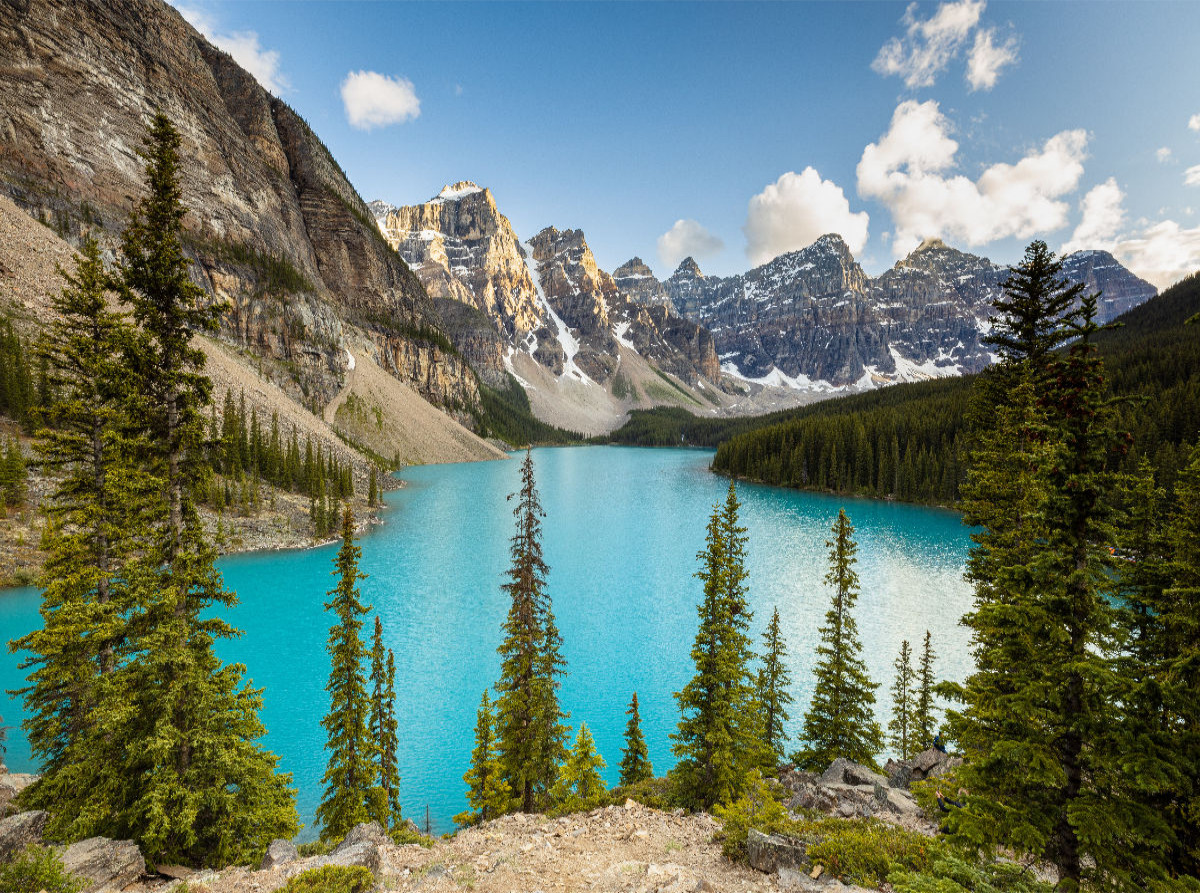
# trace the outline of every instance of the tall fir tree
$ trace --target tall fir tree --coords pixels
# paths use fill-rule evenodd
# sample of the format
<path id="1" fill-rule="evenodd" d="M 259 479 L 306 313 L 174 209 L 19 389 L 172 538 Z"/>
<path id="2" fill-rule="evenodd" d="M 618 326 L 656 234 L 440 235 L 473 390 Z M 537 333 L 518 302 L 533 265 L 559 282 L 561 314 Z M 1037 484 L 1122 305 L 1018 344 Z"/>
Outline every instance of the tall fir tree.
<path id="1" fill-rule="evenodd" d="M 555 624 L 547 584 L 548 567 L 544 561 L 541 543 L 541 523 L 544 516 L 536 486 L 532 454 L 528 450 L 521 469 L 522 484 L 514 514 L 517 526 L 509 547 L 512 563 L 502 588 L 512 599 L 504 628 L 505 637 L 498 650 L 502 660 L 496 703 L 496 735 L 505 770 L 505 779 L 517 796 L 520 810 L 531 813 L 549 794 L 564 756 L 567 731 L 558 697 L 559 679 L 566 672 L 560 650 L 562 641 Z"/>
<path id="2" fill-rule="evenodd" d="M 854 568 L 857 546 L 853 538 L 854 529 L 843 508 L 832 526 L 833 539 L 828 542 L 830 567 L 824 581 L 832 588 L 831 606 L 826 615 L 826 625 L 822 627 L 812 700 L 804 718 L 802 747 L 792 758 L 800 768 L 821 771 L 840 756 L 868 766 L 876 765 L 875 758 L 883 744 L 883 734 L 873 712 L 877 685 L 871 681 L 861 655 L 862 649 L 852 611 L 858 596 L 858 578 Z"/>
<path id="3" fill-rule="evenodd" d="M 715 506 L 708 525 L 706 548 L 697 555 L 703 567 L 697 573 L 703 584 L 703 598 L 698 607 L 699 627 L 691 654 L 697 673 L 675 696 L 682 715 L 673 737 L 673 753 L 680 758 L 675 771 L 683 798 L 694 807 L 708 809 L 716 804 L 733 802 L 740 794 L 748 772 L 768 759 L 750 665 L 753 658 L 748 628 L 752 618 L 746 599 L 745 529 L 739 525 L 736 486 L 731 481 L 724 505 Z"/>
<path id="4" fill-rule="evenodd" d="M 384 646 L 381 619 L 376 615 L 372 639 L 370 681 L 372 685 L 369 722 L 380 794 L 371 797 L 372 819 L 386 828 L 397 828 L 401 821 L 399 798 L 399 775 L 397 761 L 398 748 L 394 682 L 395 676 L 394 654 Z"/>
<path id="5" fill-rule="evenodd" d="M 339 841 L 355 825 L 386 814 L 386 799 L 380 787 L 369 720 L 371 704 L 363 668 L 366 652 L 361 635 L 364 617 L 371 608 L 362 603 L 357 581 L 366 577 L 357 569 L 361 551 L 354 543 L 354 517 L 350 507 L 346 506 L 342 518 L 342 544 L 336 557 L 334 574 L 338 581 L 324 608 L 334 613 L 335 621 L 329 632 L 327 649 L 331 658 L 330 676 L 326 689 L 330 696 L 329 711 L 321 723 L 327 732 L 328 765 L 323 778 L 324 794 L 316 812 L 322 842 Z"/>
<path id="6" fill-rule="evenodd" d="M 131 335 L 127 319 L 107 307 L 111 286 L 95 241 L 86 239 L 72 272 L 59 270 L 67 284 L 52 303 L 55 314 L 38 348 L 46 360 L 53 398 L 43 409 L 37 451 L 44 468 L 54 472 L 58 481 L 46 505 L 49 522 L 42 608 L 43 627 L 13 642 L 11 648 L 30 652 L 21 665 L 30 683 L 18 692 L 24 697 L 27 717 L 24 723 L 31 749 L 41 768 L 41 778 L 24 797 L 31 806 L 55 809 L 50 821 L 51 834 L 62 835 L 97 780 L 87 775 L 98 767 L 84 755 L 98 743 L 87 739 L 94 724 L 90 715 L 99 705 L 103 678 L 113 673 L 123 655 L 125 615 L 130 606 L 122 571 L 136 545 L 130 534 L 139 491 L 147 490 L 130 459 L 136 445 L 126 412 L 126 383 L 120 356 Z"/>
<path id="7" fill-rule="evenodd" d="M 575 812 L 592 809 L 603 802 L 607 790 L 599 770 L 605 768 L 606 763 L 596 750 L 594 739 L 586 724 L 581 724 L 575 743 L 567 755 L 553 789 L 553 797 L 558 809 L 563 812 Z"/>
<path id="8" fill-rule="evenodd" d="M 912 710 L 912 751 L 921 752 L 931 747 L 937 735 L 938 721 L 937 717 L 936 690 L 937 682 L 935 669 L 936 653 L 933 648 L 931 631 L 927 630 L 924 637 L 916 678 L 915 698 Z"/>
<path id="9" fill-rule="evenodd" d="M 774 770 L 784 758 L 787 736 L 785 724 L 790 718 L 787 708 L 792 702 L 790 673 L 786 664 L 787 649 L 781 633 L 779 612 L 777 606 L 763 636 L 762 666 L 758 672 L 756 680 L 756 695 L 761 709 L 765 743 L 769 751 L 771 765 L 767 768 Z"/>
<path id="10" fill-rule="evenodd" d="M 619 784 L 623 786 L 635 784 L 646 779 L 653 777 L 653 768 L 651 764 L 645 739 L 641 729 L 639 705 L 637 693 L 634 692 L 627 712 L 629 716 L 624 737 L 624 745 L 620 767 Z"/>
<path id="11" fill-rule="evenodd" d="M 889 736 L 887 740 L 904 761 L 916 750 L 914 743 L 917 737 L 915 700 L 919 693 L 913 689 L 915 676 L 911 661 L 911 648 L 908 641 L 904 640 L 894 666 L 896 673 L 891 690 L 892 704 L 892 717 L 888 724 Z"/>
<path id="12" fill-rule="evenodd" d="M 277 758 L 256 743 L 266 732 L 258 718 L 262 692 L 243 684 L 244 666 L 219 662 L 213 643 L 238 633 L 212 611 L 233 606 L 237 597 L 224 587 L 192 497 L 208 467 L 200 449 L 211 383 L 203 371 L 204 354 L 191 343 L 195 333 L 213 327 L 220 308 L 201 306 L 202 291 L 191 281 L 182 247 L 183 209 L 179 184 L 179 134 L 163 114 L 154 115 L 143 152 L 147 189 L 123 233 L 116 284 L 137 326 L 123 357 L 129 373 L 129 419 L 143 436 L 135 459 L 142 474 L 155 478 L 157 499 L 130 524 L 130 533 L 141 540 L 137 560 L 126 564 L 124 579 L 132 606 L 126 645 L 130 658 L 105 679 L 105 709 L 93 711 L 95 747 L 90 746 L 83 771 L 97 780 L 64 831 L 68 837 L 105 836 L 136 839 L 151 861 L 220 864 L 256 860 L 272 838 L 293 834 L 298 827 L 290 776 L 276 773 Z"/>
<path id="13" fill-rule="evenodd" d="M 462 777 L 468 786 L 467 798 L 472 810 L 455 816 L 454 821 L 460 825 L 467 825 L 496 818 L 509 810 L 512 799 L 512 792 L 504 776 L 504 769 L 495 735 L 495 720 L 487 689 L 482 694 L 475 731 L 475 745 L 472 753 L 470 770 Z"/>

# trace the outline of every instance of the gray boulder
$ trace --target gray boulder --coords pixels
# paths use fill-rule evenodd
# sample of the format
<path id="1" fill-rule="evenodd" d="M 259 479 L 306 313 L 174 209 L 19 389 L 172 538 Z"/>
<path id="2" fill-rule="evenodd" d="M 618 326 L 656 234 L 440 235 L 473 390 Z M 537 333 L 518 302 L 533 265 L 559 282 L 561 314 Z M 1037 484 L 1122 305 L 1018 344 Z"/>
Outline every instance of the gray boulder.
<path id="1" fill-rule="evenodd" d="M 899 815 L 916 815 L 920 813 L 920 809 L 912 795 L 907 791 L 876 784 L 874 793 L 877 806 L 876 812 L 884 810 Z"/>
<path id="2" fill-rule="evenodd" d="M 24 790 L 39 779 L 39 775 L 20 773 L 7 773 L 0 774 L 0 818 L 10 812 L 10 804 Z M 15 811 L 15 807 L 11 808 Z"/>
<path id="3" fill-rule="evenodd" d="M 840 784 L 855 785 L 873 785 L 877 783 L 886 785 L 889 781 L 886 777 L 848 759 L 839 756 L 820 777 L 820 783 L 824 785 Z"/>
<path id="4" fill-rule="evenodd" d="M 59 852 L 66 871 L 90 882 L 84 893 L 106 893 L 110 891 L 119 891 L 139 878 L 145 871 L 145 861 L 134 841 L 116 841 L 101 837 L 95 837 L 70 845 Z"/>
<path id="5" fill-rule="evenodd" d="M 378 876 L 381 864 L 380 847 L 390 842 L 390 838 L 378 822 L 356 824 L 330 855 L 329 863 L 346 867 L 365 867 Z"/>
<path id="6" fill-rule="evenodd" d="M 300 857 L 295 845 L 288 840 L 274 839 L 269 845 L 260 865 L 260 870 L 269 870 L 294 861 Z"/>
<path id="7" fill-rule="evenodd" d="M 0 861 L 6 860 L 30 844 L 40 843 L 49 815 L 44 811 L 27 811 L 11 816 L 0 821 Z"/>
<path id="8" fill-rule="evenodd" d="M 776 834 L 767 835 L 755 829 L 751 829 L 747 834 L 746 847 L 749 864 L 754 868 L 765 873 L 774 873 L 782 869 L 795 869 L 807 864 L 807 847 L 802 841 Z"/>
<path id="9" fill-rule="evenodd" d="M 934 748 L 930 748 L 912 757 L 908 762 L 912 770 L 920 778 L 925 778 L 934 767 L 948 758 L 946 754 Z"/>

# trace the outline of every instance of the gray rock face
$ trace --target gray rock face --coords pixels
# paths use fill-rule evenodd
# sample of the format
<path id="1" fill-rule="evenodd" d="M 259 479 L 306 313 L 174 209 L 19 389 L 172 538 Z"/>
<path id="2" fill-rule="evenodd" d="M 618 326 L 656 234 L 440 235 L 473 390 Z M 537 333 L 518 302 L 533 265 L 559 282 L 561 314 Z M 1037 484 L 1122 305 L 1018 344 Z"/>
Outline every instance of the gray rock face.
<path id="1" fill-rule="evenodd" d="M 830 233 L 802 250 L 785 254 L 745 274 L 726 278 L 704 276 L 691 258 L 686 259 L 663 286 L 680 313 L 712 329 L 721 359 L 747 378 L 764 378 L 776 368 L 788 377 L 839 386 L 855 384 L 862 387 L 979 371 L 992 360 L 987 348 L 980 340 L 1008 271 L 990 260 L 950 248 L 939 240 L 929 240 L 874 280 L 865 275 L 840 237 Z M 1103 292 L 1099 316 L 1103 323 L 1155 295 L 1154 287 L 1130 273 L 1106 252 L 1078 252 L 1063 259 L 1066 279 Z"/>
<path id="2" fill-rule="evenodd" d="M 110 891 L 119 891 L 140 877 L 145 871 L 145 861 L 134 841 L 115 841 L 107 838 L 95 837 L 73 844 L 62 850 L 60 855 L 67 871 L 90 882 L 84 893 L 106 893 Z"/>
<path id="3" fill-rule="evenodd" d="M 329 864 L 347 867 L 364 867 L 378 875 L 381 865 L 380 847 L 390 842 L 390 838 L 378 822 L 356 824 L 329 857 Z"/>
<path id="4" fill-rule="evenodd" d="M 280 839 L 275 839 L 269 845 L 260 865 L 260 870 L 267 870 L 296 861 L 300 857 L 297 848 L 291 841 Z"/>
<path id="5" fill-rule="evenodd" d="M 749 864 L 754 868 L 765 873 L 774 873 L 782 869 L 796 869 L 806 864 L 807 858 L 806 846 L 802 841 L 776 834 L 768 835 L 751 828 L 747 835 L 746 846 Z"/>
<path id="6" fill-rule="evenodd" d="M 665 306 L 672 315 L 679 315 L 664 286 L 654 275 L 651 269 L 639 257 L 635 257 L 614 270 L 612 276 L 617 288 L 635 302 L 647 306 Z"/>
<path id="7" fill-rule="evenodd" d="M 39 776 L 34 774 L 16 773 L 5 773 L 0 775 L 0 818 L 7 814 L 14 799 L 23 791 L 37 780 Z"/>
<path id="8" fill-rule="evenodd" d="M 49 815 L 46 811 L 27 811 L 11 816 L 0 821 L 0 862 L 9 858 L 31 844 L 40 843 Z"/>
<path id="9" fill-rule="evenodd" d="M 879 784 L 886 785 L 888 781 L 886 777 L 850 760 L 838 757 L 820 777 L 820 782 L 825 785 L 845 784 L 854 786 Z"/>

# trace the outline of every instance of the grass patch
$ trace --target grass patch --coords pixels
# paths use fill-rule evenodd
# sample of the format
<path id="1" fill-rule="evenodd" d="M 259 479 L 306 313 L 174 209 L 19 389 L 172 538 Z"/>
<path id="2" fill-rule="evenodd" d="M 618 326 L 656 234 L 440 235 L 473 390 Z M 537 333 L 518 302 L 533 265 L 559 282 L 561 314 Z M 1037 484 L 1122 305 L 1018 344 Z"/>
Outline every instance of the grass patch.
<path id="1" fill-rule="evenodd" d="M 375 877 L 367 868 L 359 867 L 324 866 L 303 872 L 290 880 L 280 893 L 369 893 L 375 885 Z"/>

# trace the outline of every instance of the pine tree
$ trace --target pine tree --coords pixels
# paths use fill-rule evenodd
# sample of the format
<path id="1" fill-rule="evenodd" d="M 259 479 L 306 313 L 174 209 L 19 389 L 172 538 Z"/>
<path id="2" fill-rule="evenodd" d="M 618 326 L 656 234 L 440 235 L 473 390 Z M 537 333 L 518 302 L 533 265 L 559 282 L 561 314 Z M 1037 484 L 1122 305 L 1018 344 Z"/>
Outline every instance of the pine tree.
<path id="1" fill-rule="evenodd" d="M 114 671 L 121 656 L 125 613 L 130 603 L 122 572 L 133 548 L 128 523 L 140 487 L 131 456 L 120 353 L 130 334 L 126 320 L 106 307 L 110 285 L 95 240 L 85 240 L 73 272 L 59 270 L 67 284 L 53 300 L 54 316 L 39 346 L 39 354 L 46 357 L 53 398 L 43 409 L 44 423 L 36 447 L 42 465 L 59 479 L 47 503 L 48 545 L 42 608 L 43 627 L 13 642 L 11 647 L 31 653 L 20 668 L 28 672 L 29 685 L 21 691 L 28 716 L 24 724 L 33 755 L 41 764 L 41 779 L 24 797 L 36 808 L 54 807 L 50 833 L 60 836 L 97 780 L 87 774 L 98 767 L 83 756 L 90 746 L 91 711 L 98 706 L 100 680 Z"/>
<path id="2" fill-rule="evenodd" d="M 911 663 L 911 650 L 908 640 L 903 640 L 898 658 L 894 664 L 896 674 L 891 691 L 893 709 L 892 718 L 888 723 L 889 742 L 905 761 L 916 750 L 915 742 L 917 738 L 915 697 L 917 693 L 913 689 L 914 675 Z"/>
<path id="3" fill-rule="evenodd" d="M 368 506 L 373 507 L 379 504 L 379 493 L 377 475 L 376 469 L 372 466 L 370 476 L 368 498 Z"/>
<path id="4" fill-rule="evenodd" d="M 328 765 L 323 778 L 325 790 L 315 816 L 321 827 L 321 841 L 339 841 L 353 827 L 383 813 L 386 807 L 379 804 L 378 774 L 369 722 L 370 702 L 363 670 L 366 650 L 361 638 L 363 618 L 371 608 L 362 603 L 357 582 L 366 577 L 357 570 L 361 551 L 354 543 L 354 516 L 348 505 L 343 512 L 342 544 L 336 557 L 334 575 L 339 579 L 325 606 L 337 618 L 330 630 L 327 649 L 331 657 L 330 677 L 326 689 L 330 695 L 329 710 L 322 723 L 327 732 Z"/>
<path id="5" fill-rule="evenodd" d="M 763 726 L 766 744 L 770 752 L 772 765 L 768 768 L 774 769 L 784 760 L 786 736 L 785 723 L 790 719 L 787 709 L 793 699 L 790 693 L 791 679 L 786 663 L 787 649 L 781 634 L 779 613 L 776 607 L 768 627 L 763 636 L 763 665 L 757 676 L 757 698 L 763 713 Z"/>
<path id="6" fill-rule="evenodd" d="M 698 608 L 700 624 L 691 654 L 697 673 L 676 696 L 682 716 L 673 737 L 673 753 L 680 759 L 675 769 L 683 798 L 694 806 L 705 809 L 737 799 L 750 769 L 762 764 L 767 756 L 749 665 L 752 659 L 748 629 L 752 616 L 746 601 L 744 560 L 746 531 L 738 524 L 738 502 L 735 486 L 731 481 L 724 506 L 716 505 L 708 525 L 706 548 L 698 556 L 703 568 L 696 575 L 702 580 L 704 596 Z"/>
<path id="7" fill-rule="evenodd" d="M 575 812 L 589 810 L 601 804 L 607 791 L 599 771 L 607 765 L 596 749 L 593 737 L 585 724 L 581 724 L 574 746 L 568 753 L 554 786 L 552 796 L 561 812 Z"/>
<path id="8" fill-rule="evenodd" d="M 853 568 L 857 546 L 853 538 L 854 529 L 844 511 L 840 510 L 832 529 L 834 540 L 828 541 L 830 568 L 824 580 L 833 590 L 831 606 L 826 615 L 826 625 L 822 627 L 812 700 L 804 719 L 803 735 L 804 745 L 792 758 L 800 768 L 821 771 L 840 756 L 868 766 L 875 766 L 875 756 L 883 746 L 883 735 L 873 713 L 876 684 L 871 681 L 861 657 L 861 646 L 852 612 L 858 594 L 858 578 Z"/>
<path id="9" fill-rule="evenodd" d="M 562 721 L 567 717 L 558 704 L 558 680 L 566 671 L 559 651 L 561 644 L 546 587 L 548 568 L 543 558 L 541 543 L 541 520 L 544 515 L 536 487 L 531 451 L 522 464 L 522 485 L 515 511 L 516 529 L 509 550 L 513 561 L 503 588 L 512 601 L 504 626 L 505 638 L 498 650 L 502 658 L 501 677 L 496 686 L 496 736 L 505 771 L 505 779 L 518 798 L 522 811 L 532 812 L 553 786 L 564 753 L 567 730 Z"/>
<path id="10" fill-rule="evenodd" d="M 394 657 L 384 645 L 381 619 L 376 615 L 372 640 L 370 680 L 372 684 L 369 724 L 376 764 L 375 769 L 378 782 L 378 791 L 372 791 L 368 808 L 371 818 L 385 828 L 398 826 L 400 819 L 399 800 L 399 778 L 396 760 L 397 742 L 397 726 L 394 709 Z"/>
<path id="11" fill-rule="evenodd" d="M 640 716 L 637 693 L 634 691 L 627 714 L 629 718 L 625 733 L 625 743 L 620 764 L 619 784 L 623 786 L 635 784 L 643 780 L 653 777 L 653 768 L 649 758 L 647 745 L 640 726 Z"/>
<path id="12" fill-rule="evenodd" d="M 935 700 L 935 687 L 937 683 L 934 665 L 937 656 L 933 649 L 931 632 L 926 630 L 916 680 L 915 701 L 912 708 L 911 725 L 911 749 L 914 753 L 924 751 L 932 746 L 937 734 L 937 708 Z"/>
<path id="13" fill-rule="evenodd" d="M 471 767 L 463 777 L 468 786 L 467 799 L 474 812 L 465 812 L 454 817 L 456 824 L 465 825 L 493 819 L 508 811 L 512 798 L 512 792 L 504 777 L 504 768 L 497 747 L 495 732 L 495 721 L 488 693 L 485 688 L 479 707 L 475 732 L 475 746 L 472 752 Z"/>

